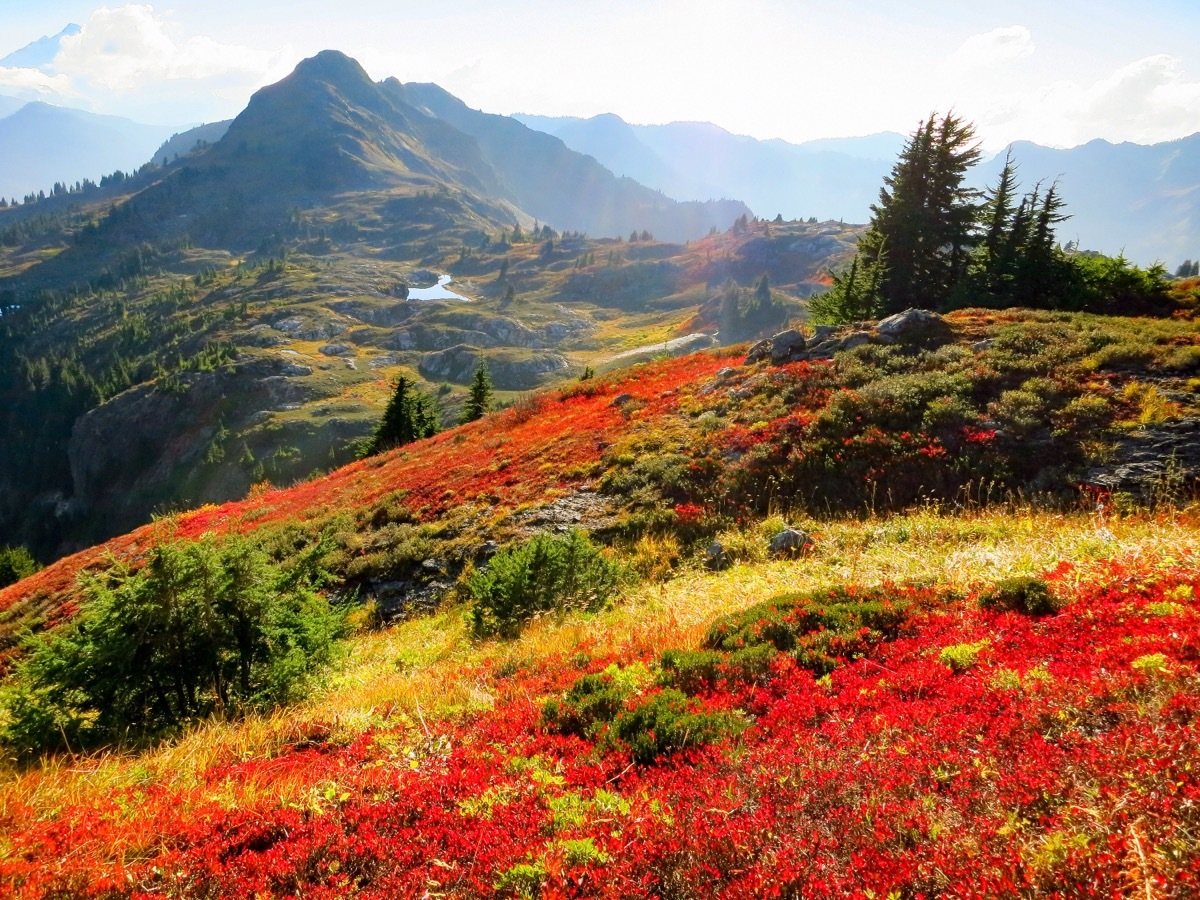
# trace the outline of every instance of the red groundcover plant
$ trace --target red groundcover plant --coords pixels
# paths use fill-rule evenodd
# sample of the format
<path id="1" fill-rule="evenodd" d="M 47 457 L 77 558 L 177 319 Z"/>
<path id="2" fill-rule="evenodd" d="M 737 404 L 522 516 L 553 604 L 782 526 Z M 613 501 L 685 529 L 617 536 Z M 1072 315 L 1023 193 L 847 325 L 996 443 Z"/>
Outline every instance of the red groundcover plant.
<path id="1" fill-rule="evenodd" d="M 650 673 L 658 660 L 552 659 L 507 676 L 515 700 L 421 728 L 371 731 L 344 747 L 312 741 L 273 758 L 230 762 L 208 771 L 191 797 L 152 787 L 118 793 L 98 807 L 60 809 L 55 817 L 9 807 L 0 819 L 0 891 L 16 896 L 593 897 L 1189 897 L 1200 891 L 1200 733 L 1200 620 L 1194 559 L 1159 566 L 1114 562 L 1085 569 L 1063 566 L 1045 578 L 1062 608 L 1035 616 L 924 588 L 884 587 L 907 610 L 907 619 L 821 677 L 779 652 L 761 678 L 721 678 L 694 690 L 694 709 L 745 716 L 750 726 L 715 743 L 639 763 L 617 744 L 561 733 L 545 724 L 537 698 L 560 697 L 582 674 L 642 663 Z M 281 804 L 264 799 L 233 809 L 202 798 L 218 784 L 270 776 L 303 780 L 312 787 L 304 803 Z M 659 689 L 649 684 L 626 702 L 639 704 Z"/>

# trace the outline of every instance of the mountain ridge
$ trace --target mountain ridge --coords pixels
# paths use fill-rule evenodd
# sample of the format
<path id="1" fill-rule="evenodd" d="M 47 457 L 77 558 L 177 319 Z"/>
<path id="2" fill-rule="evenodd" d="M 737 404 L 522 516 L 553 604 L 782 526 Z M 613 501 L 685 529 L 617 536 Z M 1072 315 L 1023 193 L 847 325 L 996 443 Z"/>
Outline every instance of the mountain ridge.
<path id="1" fill-rule="evenodd" d="M 904 139 L 901 135 L 886 134 L 856 138 L 825 139 L 799 144 L 734 135 L 709 124 L 697 131 L 690 122 L 651 126 L 629 125 L 610 113 L 592 119 L 540 117 L 519 114 L 515 117 L 553 133 L 617 171 L 683 197 L 723 192 L 742 199 L 761 216 L 780 212 L 787 218 L 811 216 L 866 223 L 881 180 L 889 172 Z M 1157 259 L 1171 263 L 1200 256 L 1200 140 L 1195 135 L 1157 144 L 1113 143 L 1099 138 L 1073 148 L 1059 149 L 1019 140 L 1011 145 L 1019 176 L 1026 188 L 1057 181 L 1071 218 L 1064 231 L 1078 230 L 1081 247 L 1113 255 L 1122 252 L 1138 264 L 1149 265 Z M 1005 156 L 1003 150 L 971 170 L 966 183 L 982 191 L 994 186 Z"/>

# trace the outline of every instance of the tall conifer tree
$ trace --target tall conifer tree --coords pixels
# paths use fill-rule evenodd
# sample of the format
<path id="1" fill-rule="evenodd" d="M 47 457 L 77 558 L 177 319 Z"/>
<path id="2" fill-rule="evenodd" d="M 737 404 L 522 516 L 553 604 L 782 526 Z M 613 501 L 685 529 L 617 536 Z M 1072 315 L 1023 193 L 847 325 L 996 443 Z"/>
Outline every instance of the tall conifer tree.
<path id="1" fill-rule="evenodd" d="M 939 119 L 935 113 L 917 127 L 881 190 L 879 202 L 872 206 L 872 220 L 859 245 L 863 268 L 878 276 L 878 306 L 884 315 L 911 307 L 934 308 L 944 306 L 965 269 L 975 240 L 980 210 L 977 191 L 964 185 L 965 172 L 982 156 L 972 126 L 951 113 Z"/>
<path id="2" fill-rule="evenodd" d="M 493 386 L 485 360 L 481 357 L 472 382 L 467 403 L 461 420 L 464 424 L 481 418 L 490 410 L 492 403 Z"/>
<path id="3" fill-rule="evenodd" d="M 380 423 L 367 448 L 365 455 L 373 455 L 433 435 L 437 430 L 437 416 L 431 398 L 415 390 L 410 380 L 402 375 L 398 380 Z"/>

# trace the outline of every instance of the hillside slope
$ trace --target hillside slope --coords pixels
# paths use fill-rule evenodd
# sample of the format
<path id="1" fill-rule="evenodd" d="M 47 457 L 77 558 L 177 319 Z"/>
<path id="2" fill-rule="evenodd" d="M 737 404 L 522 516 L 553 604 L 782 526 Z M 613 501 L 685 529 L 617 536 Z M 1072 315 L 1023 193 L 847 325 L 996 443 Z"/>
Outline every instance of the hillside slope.
<path id="1" fill-rule="evenodd" d="M 1154 514 L 1093 486 L 1082 509 L 1073 499 L 1109 439 L 1196 420 L 1196 332 L 1189 323 L 967 310 L 923 331 L 817 336 L 803 360 L 750 363 L 729 349 L 662 362 L 537 396 L 515 408 L 296 487 L 172 517 L 82 554 L 0 593 L 5 628 L 68 622 L 79 599 L 76 575 L 144 558 L 154 545 L 237 531 L 255 536 L 283 560 L 326 535 L 325 564 L 378 611 L 415 618 L 355 636 L 348 659 L 310 703 L 237 721 L 214 720 L 149 749 L 84 757 L 67 755 L 0 772 L 0 885 L 14 896 L 417 895 L 525 897 L 874 896 L 931 894 L 994 897 L 1190 894 L 1200 878 L 1193 760 L 1199 748 L 1198 524 L 1193 510 L 1173 508 L 1200 473 L 1148 499 Z M 587 528 L 644 579 L 607 610 L 535 616 L 514 641 L 478 640 L 450 582 L 536 531 Z M 769 560 L 768 541 L 788 523 L 804 527 L 813 543 Z M 1015 488 L 1043 491 L 1050 509 L 992 500 Z M 915 512 L 881 515 L 915 501 Z"/>
<path id="2" fill-rule="evenodd" d="M 1075 314 L 962 311 L 898 338 L 880 331 L 823 331 L 803 351 L 747 364 L 738 346 L 638 367 L 531 397 L 486 419 L 348 466 L 308 483 L 164 519 L 55 564 L 31 579 L 0 592 L 6 646 L 12 647 L 20 628 L 59 616 L 47 610 L 72 606 L 77 573 L 107 559 L 135 554 L 166 534 L 192 538 L 206 531 L 247 530 L 268 534 L 302 525 L 310 542 L 324 531 L 337 547 L 329 563 L 344 583 L 382 600 L 392 615 L 441 588 L 496 544 L 548 525 L 579 524 L 620 543 L 676 529 L 695 542 L 740 519 L 780 513 L 809 515 L 902 508 L 922 500 L 978 503 L 1031 491 L 1058 503 L 1077 503 L 1081 486 L 1104 493 L 1121 491 L 1150 503 L 1166 485 L 1181 499 L 1195 488 L 1200 468 L 1188 438 L 1200 404 L 1191 374 L 1200 370 L 1200 336 L 1191 322 L 1159 321 L 1148 334 L 1144 322 Z M 1118 445 L 1141 430 L 1157 437 L 1157 454 L 1137 442 Z M 1121 471 L 1121 452 L 1137 453 L 1137 465 Z M 416 541 L 401 553 L 390 545 Z"/>

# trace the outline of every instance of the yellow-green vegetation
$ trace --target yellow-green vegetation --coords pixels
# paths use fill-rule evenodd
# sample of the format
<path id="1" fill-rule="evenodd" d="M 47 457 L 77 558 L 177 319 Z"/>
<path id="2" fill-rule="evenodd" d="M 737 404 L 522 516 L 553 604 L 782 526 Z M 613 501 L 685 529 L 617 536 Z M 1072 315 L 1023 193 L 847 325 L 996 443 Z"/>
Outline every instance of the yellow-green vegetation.
<path id="1" fill-rule="evenodd" d="M 381 631 L 361 631 L 350 640 L 347 659 L 313 699 L 269 714 L 200 724 L 179 738 L 139 753 L 107 751 L 92 755 L 47 757 L 28 769 L 5 769 L 0 787 L 0 817 L 30 806 L 49 816 L 64 806 L 92 803 L 118 789 L 190 790 L 213 767 L 230 761 L 271 757 L 290 746 L 312 740 L 350 743 L 375 727 L 400 728 L 400 742 L 389 736 L 387 754 L 398 760 L 420 758 L 429 724 L 512 700 L 504 672 L 534 672 L 583 654 L 587 658 L 656 656 L 663 646 L 698 647 L 713 621 L 785 593 L 827 590 L 833 586 L 915 582 L 967 590 L 1015 577 L 1032 577 L 1066 562 L 1081 563 L 1076 579 L 1090 579 L 1087 561 L 1116 557 L 1133 567 L 1147 560 L 1152 566 L 1200 551 L 1195 510 L 1160 516 L 1099 519 L 1084 513 L 1051 513 L 1029 508 L 997 508 L 950 516 L 930 508 L 888 517 L 801 523 L 818 538 L 814 550 L 799 560 L 742 563 L 716 573 L 689 566 L 670 580 L 627 589 L 618 603 L 600 613 L 567 612 L 564 618 L 535 619 L 514 641 L 473 641 L 463 606 L 450 606 L 435 615 L 399 623 Z M 266 796 L 287 804 L 306 789 L 299 776 L 281 779 L 267 769 L 260 777 L 210 784 L 204 796 L 231 807 Z"/>

